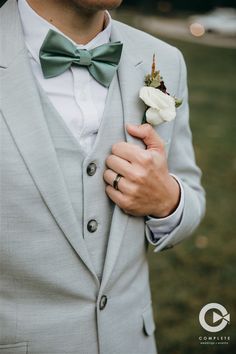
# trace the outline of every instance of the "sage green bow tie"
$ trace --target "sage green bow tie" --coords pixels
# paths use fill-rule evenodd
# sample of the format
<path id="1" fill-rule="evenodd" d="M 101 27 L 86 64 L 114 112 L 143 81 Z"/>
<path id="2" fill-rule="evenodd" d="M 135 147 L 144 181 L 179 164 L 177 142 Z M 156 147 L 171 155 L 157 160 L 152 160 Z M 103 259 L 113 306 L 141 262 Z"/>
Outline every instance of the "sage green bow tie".
<path id="1" fill-rule="evenodd" d="M 52 30 L 49 30 L 40 50 L 39 56 L 43 73 L 45 78 L 51 78 L 59 75 L 66 71 L 72 64 L 87 67 L 91 75 L 101 84 L 108 88 L 117 69 L 121 55 L 123 43 L 119 42 L 108 43 L 90 50 L 82 49 L 78 49 L 72 42 L 62 35 Z"/>

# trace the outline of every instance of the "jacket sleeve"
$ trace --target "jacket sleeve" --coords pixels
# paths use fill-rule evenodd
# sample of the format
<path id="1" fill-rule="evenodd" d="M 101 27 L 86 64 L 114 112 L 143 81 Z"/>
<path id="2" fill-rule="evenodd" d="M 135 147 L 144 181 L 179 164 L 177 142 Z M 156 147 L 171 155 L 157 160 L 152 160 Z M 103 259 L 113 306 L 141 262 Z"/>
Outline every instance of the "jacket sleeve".
<path id="1" fill-rule="evenodd" d="M 201 185 L 201 171 L 196 165 L 194 152 L 192 142 L 192 136 L 189 124 L 188 90 L 187 85 L 187 79 L 186 66 L 182 55 L 178 50 L 179 64 L 179 88 L 177 93 L 177 97 L 182 98 L 184 103 L 177 109 L 177 114 L 175 119 L 168 159 L 169 172 L 175 175 L 180 179 L 184 192 L 184 206 L 181 220 L 177 227 L 170 233 L 159 239 L 155 244 L 155 252 L 170 248 L 180 242 L 192 233 L 199 224 L 205 213 L 205 193 L 203 188 Z M 146 234 L 148 239 L 150 240 L 150 229 L 146 225 Z"/>

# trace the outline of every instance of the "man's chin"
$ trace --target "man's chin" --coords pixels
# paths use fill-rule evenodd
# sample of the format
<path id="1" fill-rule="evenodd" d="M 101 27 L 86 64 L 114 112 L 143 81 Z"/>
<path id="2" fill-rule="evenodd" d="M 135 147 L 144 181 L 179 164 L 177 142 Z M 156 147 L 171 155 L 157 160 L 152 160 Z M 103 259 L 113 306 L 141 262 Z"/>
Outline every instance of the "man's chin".
<path id="1" fill-rule="evenodd" d="M 74 4 L 78 6 L 80 8 L 88 11 L 92 11 L 111 10 L 116 8 L 119 7 L 123 0 L 72 0 Z"/>

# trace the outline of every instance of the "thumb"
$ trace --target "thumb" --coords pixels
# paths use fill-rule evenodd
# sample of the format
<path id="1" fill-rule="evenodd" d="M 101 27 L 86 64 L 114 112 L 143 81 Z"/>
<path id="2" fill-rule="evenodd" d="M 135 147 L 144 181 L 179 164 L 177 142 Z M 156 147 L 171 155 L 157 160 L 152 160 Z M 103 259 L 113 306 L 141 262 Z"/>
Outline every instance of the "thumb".
<path id="1" fill-rule="evenodd" d="M 141 139 L 147 147 L 147 149 L 153 149 L 158 150 L 163 149 L 164 145 L 163 141 L 156 132 L 153 127 L 149 124 L 144 124 L 136 126 L 136 125 L 127 124 L 126 127 L 128 133 L 132 136 Z"/>

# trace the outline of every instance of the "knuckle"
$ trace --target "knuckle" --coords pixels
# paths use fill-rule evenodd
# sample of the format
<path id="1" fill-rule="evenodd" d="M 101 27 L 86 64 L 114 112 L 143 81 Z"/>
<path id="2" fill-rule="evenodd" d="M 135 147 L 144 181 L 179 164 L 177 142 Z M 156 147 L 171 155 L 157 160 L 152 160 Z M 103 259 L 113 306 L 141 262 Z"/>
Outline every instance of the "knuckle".
<path id="1" fill-rule="evenodd" d="M 160 143 L 160 147 L 163 151 L 165 147 L 165 143 L 163 139 L 159 137 L 160 140 L 159 145 Z"/>
<path id="2" fill-rule="evenodd" d="M 131 199 L 128 197 L 124 197 L 124 198 L 121 205 L 122 209 L 123 209 L 129 212 L 131 209 Z"/>
<path id="3" fill-rule="evenodd" d="M 131 195 L 127 197 L 126 197 L 123 204 L 121 208 L 125 213 L 131 215 L 135 215 L 136 213 L 137 204 L 137 200 L 136 200 L 135 196 L 131 196 Z"/>
<path id="4" fill-rule="evenodd" d="M 143 154 L 143 162 L 146 164 L 151 164 L 153 161 L 153 156 L 149 151 L 145 151 L 145 154 Z"/>
<path id="5" fill-rule="evenodd" d="M 129 178 L 130 182 L 133 182 L 133 184 L 136 180 L 136 172 L 133 170 L 132 169 L 129 173 Z"/>
<path id="6" fill-rule="evenodd" d="M 112 154 L 116 155 L 119 151 L 121 147 L 123 144 L 123 142 L 119 142 L 114 144 L 113 143 L 112 150 Z"/>
<path id="7" fill-rule="evenodd" d="M 113 145 L 112 148 L 112 153 L 115 154 L 116 154 L 118 147 L 118 143 L 117 143 Z"/>
<path id="8" fill-rule="evenodd" d="M 137 171 L 136 170 L 135 177 L 135 182 L 139 184 L 139 185 L 143 185 L 145 183 L 147 175 L 147 173 L 145 169 Z"/>
<path id="9" fill-rule="evenodd" d="M 108 184 L 105 188 L 106 193 L 109 195 L 110 193 L 110 186 Z"/>
<path id="10" fill-rule="evenodd" d="M 134 184 L 130 190 L 129 194 L 130 198 L 132 198 L 133 201 L 139 194 L 140 192 L 140 185 L 138 184 Z"/>
<path id="11" fill-rule="evenodd" d="M 152 126 L 149 124 L 145 124 L 145 128 L 147 133 L 150 134 L 153 130 Z"/>
<path id="12" fill-rule="evenodd" d="M 106 165 L 108 165 L 112 162 L 113 158 L 112 154 L 111 156 L 110 154 L 106 159 Z"/>
<path id="13" fill-rule="evenodd" d="M 111 170 L 107 169 L 106 169 L 103 174 L 103 177 L 107 182 L 110 178 L 111 180 Z"/>
<path id="14" fill-rule="evenodd" d="M 146 173 L 143 173 L 139 175 L 138 180 L 137 180 L 139 185 L 142 186 L 146 184 Z"/>

